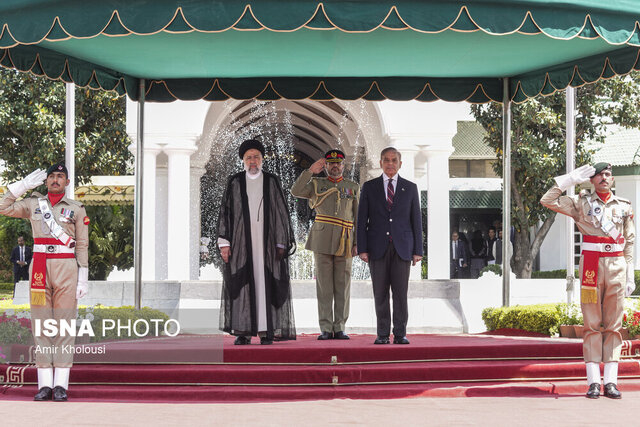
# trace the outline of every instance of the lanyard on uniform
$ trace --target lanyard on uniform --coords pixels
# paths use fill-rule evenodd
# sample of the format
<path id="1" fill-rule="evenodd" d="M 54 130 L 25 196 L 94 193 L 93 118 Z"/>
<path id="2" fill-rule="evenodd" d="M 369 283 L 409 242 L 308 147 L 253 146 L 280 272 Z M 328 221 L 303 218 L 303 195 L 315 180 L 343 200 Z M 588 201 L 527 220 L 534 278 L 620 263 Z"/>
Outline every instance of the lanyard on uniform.
<path id="1" fill-rule="evenodd" d="M 59 240 L 68 247 L 73 248 L 75 245 L 75 240 L 68 235 L 63 229 L 55 220 L 54 216 L 49 207 L 48 199 L 45 197 L 38 199 L 39 206 L 45 223 L 48 227 L 52 236 Z"/>

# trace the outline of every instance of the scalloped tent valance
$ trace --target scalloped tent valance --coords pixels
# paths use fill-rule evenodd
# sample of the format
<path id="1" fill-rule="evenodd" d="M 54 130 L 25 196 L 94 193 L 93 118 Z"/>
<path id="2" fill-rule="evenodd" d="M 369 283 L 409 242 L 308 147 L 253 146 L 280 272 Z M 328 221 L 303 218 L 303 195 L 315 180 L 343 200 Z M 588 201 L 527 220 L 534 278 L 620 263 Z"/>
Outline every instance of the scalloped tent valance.
<path id="1" fill-rule="evenodd" d="M 511 98 L 517 102 L 539 95 L 640 69 L 640 6 L 633 0 L 497 1 L 372 1 L 263 1 L 158 0 L 154 1 L 118 0 L 89 2 L 73 0 L 25 0 L 0 4 L 0 65 L 94 88 L 113 90 L 137 100 L 139 78 L 148 80 L 146 99 L 150 101 L 171 101 L 177 99 L 300 99 L 437 100 L 479 102 L 503 101 L 501 78 L 509 76 Z"/>

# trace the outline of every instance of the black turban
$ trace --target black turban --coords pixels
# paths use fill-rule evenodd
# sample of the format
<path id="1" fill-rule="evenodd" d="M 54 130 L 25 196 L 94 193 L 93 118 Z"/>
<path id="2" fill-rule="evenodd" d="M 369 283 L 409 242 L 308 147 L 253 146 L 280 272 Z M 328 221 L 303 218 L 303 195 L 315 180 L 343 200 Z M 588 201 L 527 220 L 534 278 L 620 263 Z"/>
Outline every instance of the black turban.
<path id="1" fill-rule="evenodd" d="M 264 158 L 265 153 L 265 149 L 263 145 L 260 141 L 253 139 L 252 139 L 244 141 L 240 146 L 239 149 L 239 155 L 240 159 L 243 159 L 245 153 L 250 149 L 255 149 L 261 152 L 261 153 Z"/>

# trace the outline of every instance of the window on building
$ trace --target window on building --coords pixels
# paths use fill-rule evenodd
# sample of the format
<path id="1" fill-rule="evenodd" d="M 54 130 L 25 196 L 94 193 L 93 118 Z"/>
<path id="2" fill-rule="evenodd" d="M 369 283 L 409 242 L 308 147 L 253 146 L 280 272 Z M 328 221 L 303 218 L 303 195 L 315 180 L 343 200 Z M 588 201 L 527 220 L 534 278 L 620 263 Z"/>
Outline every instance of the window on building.
<path id="1" fill-rule="evenodd" d="M 449 169 L 450 177 L 455 178 L 493 178 L 497 177 L 493 169 L 494 160 L 483 160 L 485 159 L 477 160 L 453 159 L 449 161 Z"/>

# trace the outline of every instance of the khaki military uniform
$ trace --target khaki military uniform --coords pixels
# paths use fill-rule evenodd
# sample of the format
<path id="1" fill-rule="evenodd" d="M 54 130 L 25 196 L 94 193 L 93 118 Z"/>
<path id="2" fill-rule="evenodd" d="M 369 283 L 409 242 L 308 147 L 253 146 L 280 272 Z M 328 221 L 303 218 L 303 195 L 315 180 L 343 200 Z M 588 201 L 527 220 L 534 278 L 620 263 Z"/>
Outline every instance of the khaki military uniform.
<path id="1" fill-rule="evenodd" d="M 629 201 L 612 194 L 605 204 L 595 192 L 591 194 L 584 192 L 574 196 L 562 196 L 562 191 L 558 186 L 554 186 L 541 198 L 541 203 L 548 208 L 572 217 L 583 236 L 584 242 L 600 240 L 604 241 L 611 237 L 601 229 L 601 223 L 612 221 L 616 229 L 624 238 L 624 242 L 619 244 L 601 243 L 583 243 L 583 252 L 580 263 L 580 276 L 582 280 L 585 257 L 585 251 L 600 251 L 597 263 L 597 277 L 595 291 L 592 299 L 590 289 L 582 282 L 581 291 L 581 304 L 585 325 L 583 349 L 585 362 L 614 362 L 619 360 L 622 344 L 621 331 L 624 302 L 627 264 L 633 263 L 633 248 L 635 237 L 632 208 Z M 600 331 L 601 323 L 604 329 Z"/>
<path id="2" fill-rule="evenodd" d="M 305 249 L 313 251 L 316 267 L 316 278 L 319 322 L 321 331 L 330 333 L 344 331 L 349 314 L 350 289 L 352 261 L 351 250 L 356 243 L 354 223 L 357 217 L 359 194 L 359 185 L 351 180 L 344 179 L 338 182 L 333 182 L 327 178 L 313 178 L 313 172 L 305 170 L 296 181 L 291 189 L 291 193 L 296 197 L 309 199 L 309 204 L 316 212 L 316 220 L 311 228 Z"/>
<path id="3" fill-rule="evenodd" d="M 30 285 L 33 280 L 32 272 L 38 256 L 49 253 L 66 252 L 75 253 L 75 258 L 46 258 L 45 305 L 34 305 L 33 296 L 31 306 L 32 326 L 36 319 L 44 320 L 52 318 L 57 320 L 59 325 L 61 319 L 75 319 L 77 309 L 76 290 L 78 278 L 78 267 L 88 267 L 88 226 L 89 222 L 84 206 L 79 202 L 69 199 L 65 195 L 53 208 L 47 198 L 47 204 L 56 221 L 68 236 L 75 240 L 75 247 L 71 249 L 61 244 L 38 245 L 40 239 L 52 239 L 49 228 L 45 222 L 39 204 L 38 198 L 46 197 L 34 192 L 31 196 L 18 201 L 9 190 L 0 202 L 0 214 L 12 217 L 30 219 L 34 241 L 34 256 L 30 268 Z M 36 348 L 36 364 L 38 368 L 58 367 L 63 368 L 71 367 L 73 356 L 64 350 L 74 343 L 74 336 L 47 337 L 43 334 L 34 337 Z"/>

